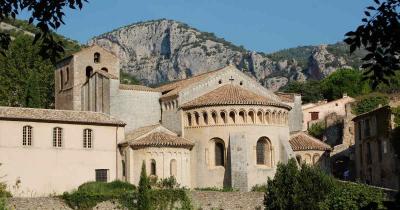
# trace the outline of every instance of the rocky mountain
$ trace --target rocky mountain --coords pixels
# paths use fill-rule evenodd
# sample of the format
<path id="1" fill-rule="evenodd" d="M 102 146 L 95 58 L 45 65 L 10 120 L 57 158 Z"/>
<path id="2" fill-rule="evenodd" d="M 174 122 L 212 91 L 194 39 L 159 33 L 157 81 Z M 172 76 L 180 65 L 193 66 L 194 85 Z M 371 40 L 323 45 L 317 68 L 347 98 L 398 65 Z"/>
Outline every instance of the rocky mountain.
<path id="1" fill-rule="evenodd" d="M 233 44 L 221 38 L 216 37 L 213 33 L 202 32 L 183 23 L 172 20 L 163 19 L 138 23 L 122 27 L 95 37 L 90 40 L 88 44 L 95 43 L 117 54 L 121 59 L 121 70 L 136 78 L 142 83 L 148 85 L 155 85 L 173 80 L 182 79 L 222 67 L 228 64 L 233 64 L 262 83 L 266 87 L 276 90 L 293 80 L 303 81 L 310 78 L 315 79 L 322 79 L 338 68 L 352 67 L 356 68 L 360 66 L 361 52 L 349 56 L 346 44 L 340 43 L 331 45 L 311 46 L 292 48 L 269 54 L 248 51 L 242 47 Z"/>

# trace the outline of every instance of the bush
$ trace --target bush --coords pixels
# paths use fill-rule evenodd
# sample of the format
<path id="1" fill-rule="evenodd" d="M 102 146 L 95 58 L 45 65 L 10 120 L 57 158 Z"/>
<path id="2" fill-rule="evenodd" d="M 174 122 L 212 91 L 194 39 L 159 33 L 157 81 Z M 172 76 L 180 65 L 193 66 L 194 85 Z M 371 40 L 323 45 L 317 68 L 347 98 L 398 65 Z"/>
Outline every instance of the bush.
<path id="1" fill-rule="evenodd" d="M 251 188 L 252 193 L 253 192 L 266 192 L 267 190 L 267 185 L 265 184 L 259 185 L 257 184 L 255 185 Z"/>
<path id="2" fill-rule="evenodd" d="M 359 209 L 376 205 L 379 210 L 383 208 L 384 195 L 382 191 L 376 189 L 365 185 L 354 183 L 346 183 L 337 181 L 330 176 L 324 173 L 321 169 L 303 164 L 299 170 L 295 160 L 291 159 L 287 164 L 279 164 L 274 179 L 268 179 L 264 203 L 266 209 L 293 209 L 306 210 L 321 209 L 326 210 L 345 209 Z"/>
<path id="3" fill-rule="evenodd" d="M 383 203 L 384 197 L 385 199 L 383 192 L 377 189 L 363 184 L 349 183 L 337 183 L 333 191 L 329 194 L 325 200 L 320 203 L 320 209 L 327 210 L 348 210 L 359 209 L 371 207 L 367 209 L 384 209 Z M 375 206 L 378 208 L 370 208 Z"/>
<path id="4" fill-rule="evenodd" d="M 163 189 L 172 189 L 179 188 L 180 186 L 177 182 L 175 177 L 173 176 L 171 176 L 171 177 L 159 180 L 157 183 L 157 187 Z"/>
<path id="5" fill-rule="evenodd" d="M 325 126 L 323 122 L 319 122 L 319 123 L 312 124 L 308 129 L 308 133 L 312 136 L 319 139 L 322 139 L 323 136 L 326 128 L 325 127 Z"/>
<path id="6" fill-rule="evenodd" d="M 357 97 L 356 103 L 353 109 L 353 112 L 357 115 L 368 112 L 376 108 L 378 108 L 379 104 L 383 106 L 388 104 L 389 103 L 389 99 L 387 95 L 380 93 L 370 93 L 372 94 L 365 95 L 358 98 Z"/>

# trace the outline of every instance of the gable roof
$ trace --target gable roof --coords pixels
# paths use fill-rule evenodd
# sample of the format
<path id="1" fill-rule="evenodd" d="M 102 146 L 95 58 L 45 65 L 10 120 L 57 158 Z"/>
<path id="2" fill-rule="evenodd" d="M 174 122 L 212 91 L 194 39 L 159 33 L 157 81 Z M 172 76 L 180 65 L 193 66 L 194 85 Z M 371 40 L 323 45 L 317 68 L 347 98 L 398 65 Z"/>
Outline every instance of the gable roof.
<path id="1" fill-rule="evenodd" d="M 291 135 L 290 138 L 289 142 L 293 150 L 293 151 L 310 150 L 316 150 L 327 151 L 332 150 L 331 146 L 325 143 L 320 140 L 313 137 L 301 131 Z"/>
<path id="2" fill-rule="evenodd" d="M 191 149 L 194 145 L 194 143 L 184 138 L 178 136 L 178 135 L 159 124 L 156 124 L 135 129 L 125 134 L 125 141 L 120 143 L 120 145 L 129 145 L 134 149 L 138 149 L 146 147 L 175 147 L 186 148 Z"/>
<path id="3" fill-rule="evenodd" d="M 181 108 L 192 108 L 204 106 L 225 105 L 266 105 L 283 107 L 289 109 L 291 107 L 282 103 L 257 94 L 253 92 L 243 88 L 237 85 L 230 84 L 226 84 L 216 89 L 182 105 Z"/>
<path id="4" fill-rule="evenodd" d="M 95 74 L 99 74 L 107 78 L 112 79 L 118 79 L 118 77 L 103 70 L 96 70 L 92 73 L 91 77 L 92 76 Z"/>
<path id="5" fill-rule="evenodd" d="M 85 124 L 106 125 L 110 125 L 125 126 L 124 122 L 110 116 L 106 114 L 98 112 L 82 111 L 63 110 L 45 109 L 30 108 L 12 107 L 6 107 L 0 106 L 0 120 L 24 121 L 45 122 L 61 123 L 78 124 Z"/>

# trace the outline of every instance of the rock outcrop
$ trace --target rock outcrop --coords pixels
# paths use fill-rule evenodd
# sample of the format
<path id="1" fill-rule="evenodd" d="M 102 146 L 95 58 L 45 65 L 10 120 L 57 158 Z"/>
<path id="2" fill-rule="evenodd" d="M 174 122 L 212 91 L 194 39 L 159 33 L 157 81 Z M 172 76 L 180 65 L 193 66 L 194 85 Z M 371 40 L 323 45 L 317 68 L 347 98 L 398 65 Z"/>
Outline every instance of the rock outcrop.
<path id="1" fill-rule="evenodd" d="M 96 37 L 89 41 L 89 45 L 95 43 L 117 54 L 121 59 L 121 69 L 147 85 L 153 85 L 179 79 L 183 79 L 225 66 L 229 64 L 233 64 L 269 88 L 278 89 L 289 81 L 294 80 L 305 81 L 308 77 L 320 79 L 337 69 L 346 65 L 346 60 L 331 54 L 323 46 L 310 48 L 315 49 L 309 59 L 310 66 L 299 64 L 299 58 L 291 58 L 290 54 L 281 56 L 277 59 L 273 54 L 267 54 L 248 51 L 210 33 L 199 31 L 185 24 L 175 21 L 165 19 L 138 23 L 122 27 Z M 301 61 L 309 58 L 302 56 Z"/>

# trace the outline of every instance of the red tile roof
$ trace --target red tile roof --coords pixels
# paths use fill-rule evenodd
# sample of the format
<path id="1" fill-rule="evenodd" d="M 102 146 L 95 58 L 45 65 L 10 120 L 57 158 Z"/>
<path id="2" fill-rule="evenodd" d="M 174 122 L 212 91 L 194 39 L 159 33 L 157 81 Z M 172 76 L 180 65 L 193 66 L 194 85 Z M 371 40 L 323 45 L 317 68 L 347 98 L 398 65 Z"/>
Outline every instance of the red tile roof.
<path id="1" fill-rule="evenodd" d="M 162 132 L 158 131 L 156 132 L 151 133 L 148 135 L 143 137 L 136 140 L 130 142 L 129 145 L 133 148 L 154 147 L 173 147 L 186 148 L 191 149 L 194 145 L 194 143 L 184 138 L 176 136 Z"/>
<path id="2" fill-rule="evenodd" d="M 324 151 L 331 150 L 331 146 L 325 143 L 320 140 L 313 137 L 303 132 L 297 132 L 299 133 L 291 134 L 289 142 L 293 150 L 293 151 L 310 150 L 320 150 Z"/>

